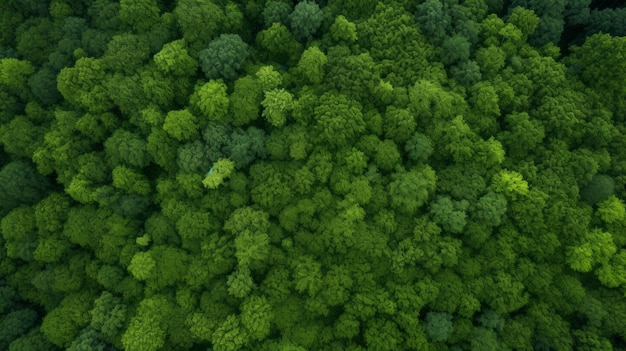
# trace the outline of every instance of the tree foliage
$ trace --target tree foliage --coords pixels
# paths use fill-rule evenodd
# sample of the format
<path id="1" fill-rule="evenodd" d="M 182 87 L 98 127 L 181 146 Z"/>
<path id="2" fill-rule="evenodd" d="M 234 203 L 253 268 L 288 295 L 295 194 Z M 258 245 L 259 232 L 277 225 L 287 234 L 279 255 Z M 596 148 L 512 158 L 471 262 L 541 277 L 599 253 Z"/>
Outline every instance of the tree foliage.
<path id="1" fill-rule="evenodd" d="M 323 1 L 155 0 L 3 0 L 0 13 L 0 350 L 208 350 L 620 350 L 626 338 L 626 208 L 624 8 L 605 8 L 609 2 L 584 0 L 428 0 L 420 1 L 330 0 Z"/>
<path id="2" fill-rule="evenodd" d="M 222 34 L 217 38 L 210 42 L 207 48 L 199 52 L 199 61 L 202 69 L 208 79 L 224 78 L 228 80 L 233 80 L 238 76 L 237 72 L 243 68 L 243 65 L 249 54 L 248 44 L 243 41 L 239 35 L 235 34 Z"/>

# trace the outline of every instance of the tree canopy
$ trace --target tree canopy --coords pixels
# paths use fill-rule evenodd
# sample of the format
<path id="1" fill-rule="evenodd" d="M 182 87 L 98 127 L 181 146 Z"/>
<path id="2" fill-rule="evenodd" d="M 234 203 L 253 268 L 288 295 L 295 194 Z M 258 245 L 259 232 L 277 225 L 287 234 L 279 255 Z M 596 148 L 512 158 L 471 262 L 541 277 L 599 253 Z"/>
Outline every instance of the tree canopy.
<path id="1" fill-rule="evenodd" d="M 0 349 L 12 351 L 209 350 L 485 351 L 494 350 L 624 350 L 626 343 L 626 7 L 618 1 L 576 0 L 302 0 L 92 0 L 2 0 L 0 15 Z"/>

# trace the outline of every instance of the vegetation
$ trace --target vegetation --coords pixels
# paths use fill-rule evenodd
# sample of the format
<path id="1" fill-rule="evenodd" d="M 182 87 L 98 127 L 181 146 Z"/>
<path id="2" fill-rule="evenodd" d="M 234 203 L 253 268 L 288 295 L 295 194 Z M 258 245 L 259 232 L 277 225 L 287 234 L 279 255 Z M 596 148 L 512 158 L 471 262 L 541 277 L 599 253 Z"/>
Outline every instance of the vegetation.
<path id="1" fill-rule="evenodd" d="M 624 10 L 589 0 L 384 0 L 289 1 L 285 0 L 83 0 L 0 0 L 0 337 L 0 350 L 99 350 L 155 351 L 160 350 L 372 350 L 522 350 L 626 350 L 626 47 Z"/>

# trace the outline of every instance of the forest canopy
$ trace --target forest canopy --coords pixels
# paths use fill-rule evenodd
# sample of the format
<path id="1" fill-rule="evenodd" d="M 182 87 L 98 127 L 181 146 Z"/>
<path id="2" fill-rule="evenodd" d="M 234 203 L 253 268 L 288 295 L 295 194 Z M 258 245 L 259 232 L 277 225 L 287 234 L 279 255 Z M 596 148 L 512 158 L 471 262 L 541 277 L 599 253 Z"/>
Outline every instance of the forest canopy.
<path id="1" fill-rule="evenodd" d="M 317 0 L 177 0 L 0 0 L 0 349 L 12 351 L 305 350 L 387 351 L 404 350 L 494 351 L 499 350 L 626 351 L 626 8 L 620 2 L 583 0 Z"/>

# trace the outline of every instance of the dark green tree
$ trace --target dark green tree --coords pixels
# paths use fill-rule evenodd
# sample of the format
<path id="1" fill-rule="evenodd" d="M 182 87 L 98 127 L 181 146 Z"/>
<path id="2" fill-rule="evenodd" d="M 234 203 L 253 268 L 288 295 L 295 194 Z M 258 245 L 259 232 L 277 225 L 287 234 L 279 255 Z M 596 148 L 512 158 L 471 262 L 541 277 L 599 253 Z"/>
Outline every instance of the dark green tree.
<path id="1" fill-rule="evenodd" d="M 239 72 L 242 68 L 249 54 L 249 46 L 236 34 L 223 34 L 209 43 L 207 48 L 198 53 L 200 65 L 207 78 L 211 79 L 224 78 L 228 80 L 233 80 L 237 78 Z"/>
<path id="2" fill-rule="evenodd" d="M 293 10 L 291 2 L 280 0 L 268 0 L 265 4 L 262 14 L 265 26 L 269 27 L 276 22 L 284 24 L 288 24 L 289 15 L 291 14 Z"/>
<path id="3" fill-rule="evenodd" d="M 580 194 L 582 199 L 591 204 L 596 204 L 603 201 L 607 200 L 614 193 L 615 189 L 615 183 L 613 179 L 608 175 L 604 174 L 595 174 L 587 186 L 580 190 Z"/>
<path id="4" fill-rule="evenodd" d="M 198 50 L 204 46 L 220 32 L 220 28 L 225 19 L 224 11 L 212 1 L 190 0 L 183 0 L 176 3 L 173 13 L 184 39 L 189 43 L 192 48 Z"/>
<path id="5" fill-rule="evenodd" d="M 310 40 L 322 23 L 323 17 L 322 11 L 316 2 L 308 1 L 299 2 L 295 7 L 293 11 L 289 16 L 290 23 L 292 31 L 297 40 L 301 41 L 306 39 Z"/>
<path id="6" fill-rule="evenodd" d="M 48 179 L 37 172 L 32 162 L 21 161 L 13 161 L 4 165 L 0 171 L 0 213 L 4 215 L 13 208 L 23 204 L 31 205 L 37 202 L 44 197 L 50 187 L 50 183 Z"/>

